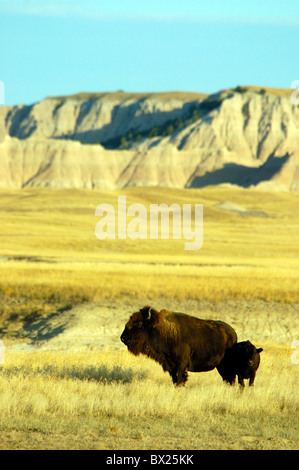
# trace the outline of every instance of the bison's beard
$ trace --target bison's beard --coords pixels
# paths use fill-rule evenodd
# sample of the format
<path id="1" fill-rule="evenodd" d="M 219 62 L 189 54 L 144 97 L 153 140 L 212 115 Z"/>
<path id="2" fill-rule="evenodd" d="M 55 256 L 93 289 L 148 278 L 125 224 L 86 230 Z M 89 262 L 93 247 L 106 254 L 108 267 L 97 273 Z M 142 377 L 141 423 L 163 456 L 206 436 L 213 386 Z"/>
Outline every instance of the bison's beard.
<path id="1" fill-rule="evenodd" d="M 139 336 L 134 335 L 134 338 L 127 340 L 127 344 L 126 344 L 128 349 L 133 355 L 137 356 L 141 354 L 160 362 L 159 359 L 158 355 L 150 346 L 145 335 L 140 334 Z"/>
<path id="2" fill-rule="evenodd" d="M 154 360 L 162 365 L 164 371 L 170 371 L 169 365 L 165 363 L 163 356 L 156 352 L 150 345 L 145 331 L 140 330 L 136 331 L 136 330 L 130 333 L 126 332 L 125 343 L 130 353 L 136 356 L 141 354 L 146 356 Z"/>
<path id="3" fill-rule="evenodd" d="M 137 356 L 140 354 L 145 354 L 147 355 L 146 351 L 147 349 L 146 338 L 145 336 L 141 334 L 142 335 L 135 335 L 131 338 L 127 340 L 126 344 L 128 349 L 133 355 Z"/>
<path id="4" fill-rule="evenodd" d="M 139 344 L 141 343 L 131 342 L 127 344 L 127 349 L 128 347 L 129 352 L 136 356 L 137 356 L 142 353 L 142 345 Z"/>
<path id="5" fill-rule="evenodd" d="M 135 334 L 130 338 L 127 337 L 125 343 L 130 353 L 136 356 L 141 354 L 146 356 L 152 359 L 162 365 L 164 371 L 168 371 L 173 378 L 172 372 L 175 367 L 175 363 L 168 358 L 168 361 L 166 362 L 164 357 L 156 352 L 149 344 L 146 336 L 140 332 L 137 335 L 135 331 Z"/>

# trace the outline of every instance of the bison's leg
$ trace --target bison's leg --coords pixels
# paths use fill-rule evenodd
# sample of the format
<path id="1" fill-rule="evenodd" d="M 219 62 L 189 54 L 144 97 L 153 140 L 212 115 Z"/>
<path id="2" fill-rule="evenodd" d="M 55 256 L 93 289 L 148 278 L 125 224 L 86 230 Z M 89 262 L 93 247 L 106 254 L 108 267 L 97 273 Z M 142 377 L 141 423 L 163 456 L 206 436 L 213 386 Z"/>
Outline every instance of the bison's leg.
<path id="1" fill-rule="evenodd" d="M 244 382 L 244 378 L 242 376 L 238 375 L 238 382 L 241 388 L 244 389 L 245 385 Z"/>
<path id="2" fill-rule="evenodd" d="M 184 373 L 184 371 L 180 372 L 178 367 L 174 367 L 174 368 L 168 371 L 172 379 L 173 384 L 177 386 L 178 386 L 185 383 L 186 382 L 188 377 L 186 369 Z"/>
<path id="3" fill-rule="evenodd" d="M 188 372 L 187 374 L 188 367 L 190 364 L 190 350 L 191 349 L 187 348 L 186 349 L 178 361 L 177 376 L 177 386 L 182 385 L 183 385 L 187 382 L 188 378 Z"/>
<path id="4" fill-rule="evenodd" d="M 231 376 L 228 378 L 229 377 L 225 378 L 223 376 L 223 381 L 231 385 L 231 386 L 235 384 L 236 378 L 236 376 L 233 377 Z"/>
<path id="5" fill-rule="evenodd" d="M 169 373 L 172 379 L 174 385 L 175 384 L 176 386 L 178 378 L 177 373 L 177 368 L 173 368 L 175 369 L 169 371 Z"/>
<path id="6" fill-rule="evenodd" d="M 187 382 L 188 378 L 188 374 L 186 368 L 182 369 L 177 368 L 169 372 L 172 378 L 173 383 L 177 386 L 183 385 Z"/>
<path id="7" fill-rule="evenodd" d="M 234 362 L 232 355 L 231 349 L 227 349 L 224 356 L 221 361 L 216 367 L 223 380 L 231 385 L 235 384 L 236 376 L 236 372 Z"/>
<path id="8" fill-rule="evenodd" d="M 249 380 L 249 386 L 253 386 L 255 378 L 255 373 L 252 375 L 251 376 Z"/>
<path id="9" fill-rule="evenodd" d="M 233 385 L 234 384 L 236 379 L 236 375 L 232 368 L 227 366 L 220 363 L 218 367 L 217 365 L 217 370 L 221 376 L 223 380 L 231 385 Z"/>
<path id="10" fill-rule="evenodd" d="M 169 373 L 172 379 L 173 383 L 177 386 L 183 385 L 188 381 L 187 365 L 183 363 L 181 364 L 176 366 L 170 370 L 169 369 Z"/>
<path id="11" fill-rule="evenodd" d="M 178 370 L 176 364 L 172 358 L 168 355 L 165 354 L 164 357 L 164 361 L 162 362 L 162 366 L 164 371 L 169 373 L 171 377 L 174 384 L 178 383 L 177 382 L 177 376 Z"/>
<path id="12" fill-rule="evenodd" d="M 185 369 L 179 371 L 178 374 L 177 382 L 177 386 L 181 385 L 185 385 L 188 379 L 188 375 L 186 367 Z"/>
<path id="13" fill-rule="evenodd" d="M 174 351 L 170 354 L 165 354 L 164 356 L 163 367 L 164 371 L 168 371 L 171 377 L 174 384 L 178 386 L 183 384 L 187 381 L 188 377 L 187 371 L 190 361 L 190 349 L 188 345 L 185 345 L 180 347 L 179 351 Z"/>
<path id="14" fill-rule="evenodd" d="M 174 361 L 168 356 L 165 356 L 165 360 L 163 361 L 162 366 L 164 371 L 169 373 L 172 380 L 173 384 L 178 385 L 178 367 Z"/>

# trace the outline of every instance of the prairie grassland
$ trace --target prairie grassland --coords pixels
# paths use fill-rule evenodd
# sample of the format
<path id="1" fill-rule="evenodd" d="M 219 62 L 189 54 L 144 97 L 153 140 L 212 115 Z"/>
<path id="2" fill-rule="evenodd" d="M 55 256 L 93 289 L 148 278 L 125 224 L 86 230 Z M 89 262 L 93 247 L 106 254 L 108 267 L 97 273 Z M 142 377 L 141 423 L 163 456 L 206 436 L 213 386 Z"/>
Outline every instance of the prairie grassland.
<path id="1" fill-rule="evenodd" d="M 133 357 L 126 352 L 103 352 L 75 353 L 43 352 L 7 354 L 5 366 L 1 372 L 0 391 L 0 448 L 119 449 L 295 449 L 298 445 L 298 369 L 291 363 L 288 349 L 268 346 L 261 363 L 254 389 L 246 388 L 243 393 L 236 387 L 231 388 L 223 383 L 216 371 L 205 374 L 190 374 L 188 384 L 182 388 L 173 388 L 168 375 L 155 363 L 147 359 Z"/>
<path id="2" fill-rule="evenodd" d="M 127 206 L 138 201 L 148 208 L 150 203 L 204 203 L 203 249 L 196 251 L 184 251 L 184 240 L 169 240 L 98 240 L 95 236 L 95 228 L 98 218 L 94 216 L 97 205 L 104 202 L 112 204 L 117 209 L 117 193 L 96 191 L 27 189 L 20 192 L 0 190 L 1 251 L 0 256 L 1 267 L 0 280 L 3 295 L 9 295 L 15 289 L 24 294 L 41 297 L 43 290 L 47 302 L 65 291 L 65 297 L 69 298 L 71 288 L 76 301 L 137 294 L 141 291 L 147 294 L 186 297 L 207 298 L 216 300 L 230 297 L 246 298 L 260 298 L 291 302 L 299 300 L 299 242 L 298 235 L 299 213 L 299 196 L 295 194 L 276 194 L 224 188 L 209 188 L 202 190 L 177 190 L 161 188 L 131 188 L 119 194 L 127 195 Z M 227 200 L 243 205 L 247 210 L 265 212 L 269 217 L 243 217 L 238 213 L 220 210 L 215 204 Z M 38 283 L 39 293 L 34 289 Z"/>
<path id="3" fill-rule="evenodd" d="M 0 190 L 0 334 L 6 345 L 36 344 L 30 353 L 6 348 L 5 363 L 0 371 L 0 446 L 6 448 L 209 449 L 285 449 L 298 447 L 298 366 L 291 362 L 291 341 L 298 339 L 299 299 L 299 195 L 261 192 L 226 188 L 208 188 L 200 190 L 180 190 L 157 188 L 130 188 L 125 191 L 113 192 L 70 190 L 25 189 L 21 191 Z M 113 346 L 119 344 L 119 334 L 112 335 L 108 352 L 100 348 L 62 352 L 41 350 L 35 332 L 49 327 L 64 343 L 67 334 L 51 323 L 60 318 L 66 322 L 75 318 L 74 326 L 69 335 L 83 331 L 97 332 L 98 321 L 105 321 L 109 328 L 122 331 L 126 314 L 147 302 L 161 308 L 166 307 L 227 321 L 235 327 L 241 340 L 250 339 L 264 348 L 254 390 L 225 387 L 216 371 L 205 374 L 191 374 L 185 389 L 175 389 L 161 367 L 146 358 L 135 358 Z M 201 251 L 184 251 L 184 240 L 98 240 L 95 236 L 95 207 L 104 202 L 117 206 L 117 195 L 127 195 L 127 206 L 138 201 L 148 208 L 150 203 L 204 203 L 204 241 Z M 224 200 L 240 205 L 252 213 L 247 216 L 220 208 L 216 205 Z M 102 311 L 103 316 L 94 314 L 92 309 Z M 264 214 L 251 215 L 254 210 Z"/>

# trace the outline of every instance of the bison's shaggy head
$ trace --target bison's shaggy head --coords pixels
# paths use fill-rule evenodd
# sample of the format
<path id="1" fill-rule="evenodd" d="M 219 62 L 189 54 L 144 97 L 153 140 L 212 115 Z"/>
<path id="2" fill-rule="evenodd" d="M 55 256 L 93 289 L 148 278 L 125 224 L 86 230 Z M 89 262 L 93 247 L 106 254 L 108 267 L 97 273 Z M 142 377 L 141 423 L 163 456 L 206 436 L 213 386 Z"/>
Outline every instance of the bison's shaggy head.
<path id="1" fill-rule="evenodd" d="M 238 363 L 239 369 L 241 369 L 245 375 L 249 375 L 250 371 L 258 368 L 260 362 L 260 358 L 259 353 L 263 351 L 262 347 L 257 349 L 249 340 L 242 342 L 234 344 L 233 350 L 235 355 L 235 359 Z"/>
<path id="2" fill-rule="evenodd" d="M 125 326 L 125 328 L 120 338 L 123 343 L 127 346 L 129 351 L 135 355 L 144 354 L 151 357 L 154 353 L 151 349 L 148 343 L 148 332 L 149 328 L 152 328 L 158 324 L 159 320 L 159 312 L 158 312 L 149 306 L 147 306 L 132 314 L 129 320 Z"/>

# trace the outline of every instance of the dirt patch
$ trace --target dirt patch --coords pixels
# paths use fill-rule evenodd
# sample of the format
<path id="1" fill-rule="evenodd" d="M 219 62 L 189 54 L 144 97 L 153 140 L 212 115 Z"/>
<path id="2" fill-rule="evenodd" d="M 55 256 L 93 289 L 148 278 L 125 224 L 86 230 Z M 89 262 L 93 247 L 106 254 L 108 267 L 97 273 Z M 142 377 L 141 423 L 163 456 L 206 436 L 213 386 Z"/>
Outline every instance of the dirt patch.
<path id="1" fill-rule="evenodd" d="M 165 308 L 177 311 L 181 311 L 202 318 L 216 319 L 225 321 L 232 325 L 237 332 L 239 341 L 250 339 L 257 347 L 262 347 L 268 344 L 290 345 L 293 340 L 297 339 L 299 327 L 299 304 L 284 304 L 277 302 L 230 300 L 223 301 L 216 304 L 206 301 L 201 301 L 189 299 L 182 302 L 178 300 L 162 299 L 153 301 L 149 299 L 125 300 L 114 302 L 109 301 L 101 303 L 87 303 L 51 316 L 46 319 L 40 319 L 30 325 L 32 342 L 26 345 L 15 345 L 11 348 L 18 348 L 22 347 L 26 349 L 37 348 L 52 350 L 59 350 L 82 349 L 94 347 L 99 348 L 126 349 L 120 340 L 120 336 L 130 315 L 141 307 L 149 304 L 159 309 Z"/>
<path id="2" fill-rule="evenodd" d="M 264 217 L 266 218 L 270 216 L 267 213 L 263 211 L 253 210 L 246 209 L 245 207 L 235 204 L 229 201 L 222 201 L 214 206 L 218 208 L 225 211 L 236 213 L 242 216 L 253 217 Z"/>

